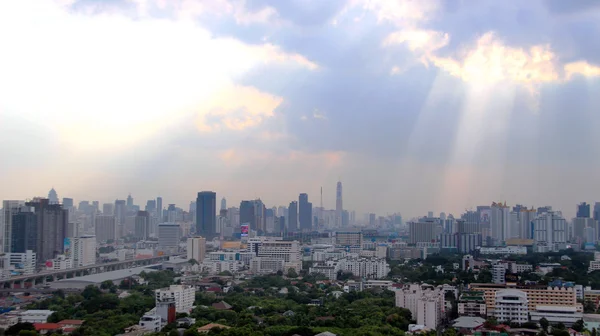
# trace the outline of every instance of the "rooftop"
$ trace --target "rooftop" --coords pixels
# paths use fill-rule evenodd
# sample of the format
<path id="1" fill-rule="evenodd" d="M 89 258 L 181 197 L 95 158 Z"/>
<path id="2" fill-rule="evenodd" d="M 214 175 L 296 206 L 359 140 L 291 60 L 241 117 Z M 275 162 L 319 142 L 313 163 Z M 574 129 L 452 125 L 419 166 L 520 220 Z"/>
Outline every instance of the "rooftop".
<path id="1" fill-rule="evenodd" d="M 161 265 L 159 264 L 146 266 L 113 271 L 83 276 L 66 279 L 59 280 L 54 283 L 58 284 L 63 283 L 79 283 L 98 284 L 108 280 L 114 281 L 123 279 L 133 275 L 138 275 L 143 272 L 152 272 L 156 270 L 150 267 Z"/>

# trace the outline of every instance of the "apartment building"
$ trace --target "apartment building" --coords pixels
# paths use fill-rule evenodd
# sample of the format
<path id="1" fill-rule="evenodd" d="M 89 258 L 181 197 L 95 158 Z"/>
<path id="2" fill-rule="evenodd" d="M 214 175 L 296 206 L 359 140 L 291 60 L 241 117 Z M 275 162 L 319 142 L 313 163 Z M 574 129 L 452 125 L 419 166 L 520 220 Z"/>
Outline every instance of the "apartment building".
<path id="1" fill-rule="evenodd" d="M 458 312 L 459 316 L 481 317 L 485 317 L 487 313 L 487 308 L 486 303 L 484 297 L 484 292 L 472 291 L 464 291 L 461 295 L 458 301 Z"/>
<path id="2" fill-rule="evenodd" d="M 389 263 L 383 258 L 356 258 L 348 257 L 339 260 L 340 268 L 344 271 L 353 273 L 353 275 L 365 278 L 372 279 L 378 279 L 386 277 L 390 271 Z"/>
<path id="3" fill-rule="evenodd" d="M 170 287 L 159 289 L 155 291 L 155 297 L 158 307 L 158 303 L 167 300 L 175 300 L 175 306 L 177 312 L 185 313 L 189 313 L 192 308 L 195 300 L 195 287 L 186 285 L 171 285 Z"/>
<path id="4" fill-rule="evenodd" d="M 431 329 L 436 329 L 441 321 L 445 310 L 445 293 L 441 286 L 436 287 L 426 284 L 411 284 L 405 286 L 401 289 L 395 291 L 396 306 L 410 310 L 413 318 L 417 321 L 417 324 L 424 325 Z"/>

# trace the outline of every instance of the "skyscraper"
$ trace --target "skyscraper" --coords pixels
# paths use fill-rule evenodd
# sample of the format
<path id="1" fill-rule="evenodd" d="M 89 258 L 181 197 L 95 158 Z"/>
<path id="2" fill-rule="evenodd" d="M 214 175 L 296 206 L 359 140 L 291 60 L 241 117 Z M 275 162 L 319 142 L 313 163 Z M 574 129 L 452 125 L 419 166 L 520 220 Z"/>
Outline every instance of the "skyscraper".
<path id="1" fill-rule="evenodd" d="M 336 226 L 341 227 L 339 226 L 343 226 L 343 210 L 342 189 L 342 185 L 341 181 L 337 181 L 336 196 Z"/>
<path id="2" fill-rule="evenodd" d="M 289 205 L 288 212 L 288 231 L 296 231 L 298 228 L 298 204 L 296 201 L 292 201 Z"/>
<path id="3" fill-rule="evenodd" d="M 585 202 L 581 202 L 577 207 L 577 212 L 576 217 L 579 218 L 590 218 L 590 204 L 589 204 Z"/>
<path id="4" fill-rule="evenodd" d="M 113 216 L 114 214 L 114 204 L 110 203 L 104 203 L 103 206 L 102 210 L 102 214 L 108 216 Z"/>
<path id="5" fill-rule="evenodd" d="M 24 205 L 24 201 L 12 200 L 4 200 L 2 210 L 3 214 L 2 218 L 0 234 L 2 235 L 2 240 L 1 242 L 3 247 L 2 251 L 7 253 L 11 252 L 11 234 L 13 226 L 12 223 L 14 215 L 19 212 L 19 209 Z"/>
<path id="6" fill-rule="evenodd" d="M 52 260 L 55 256 L 64 252 L 64 240 L 66 236 L 68 225 L 68 210 L 63 209 L 61 204 L 50 204 L 49 199 L 37 198 L 32 201 L 26 203 L 26 206 L 33 207 L 36 214 L 37 222 L 37 256 L 39 261 Z"/>
<path id="7" fill-rule="evenodd" d="M 301 193 L 299 196 L 299 214 L 298 219 L 299 217 L 300 230 L 305 231 L 312 231 L 312 204 L 308 200 L 308 195 L 305 193 Z"/>
<path id="8" fill-rule="evenodd" d="M 132 197 L 131 194 L 129 194 L 126 201 L 126 205 L 128 209 L 132 209 L 134 205 L 134 203 L 132 202 L 134 202 Z"/>
<path id="9" fill-rule="evenodd" d="M 18 212 L 14 213 L 12 217 L 12 225 L 10 241 L 10 252 L 15 253 L 26 253 L 27 250 L 36 251 L 37 249 L 37 218 L 32 208 L 23 205 L 18 210 Z"/>
<path id="10" fill-rule="evenodd" d="M 114 212 L 115 214 L 117 231 L 116 233 L 117 239 L 121 238 L 124 234 L 124 230 L 126 219 L 127 214 L 126 201 L 124 200 L 116 200 L 115 203 L 115 208 Z"/>
<path id="11" fill-rule="evenodd" d="M 211 191 L 203 191 L 198 193 L 196 204 L 196 234 L 201 235 L 210 239 L 214 238 L 216 234 L 216 193 Z"/>
<path id="12" fill-rule="evenodd" d="M 58 204 L 60 203 L 59 200 L 57 193 L 53 187 L 49 192 L 48 195 L 48 197 L 50 204 Z"/>
<path id="13" fill-rule="evenodd" d="M 158 196 L 156 200 L 156 207 L 157 207 L 156 212 L 156 216 L 160 222 L 158 223 L 163 222 L 163 201 L 162 197 Z"/>
<path id="14" fill-rule="evenodd" d="M 187 260 L 195 259 L 198 263 L 202 263 L 206 255 L 206 239 L 202 237 L 192 237 L 187 239 Z"/>
<path id="15" fill-rule="evenodd" d="M 109 240 L 114 241 L 116 238 L 116 231 L 117 233 L 116 225 L 115 216 L 111 215 L 99 215 L 101 216 L 96 216 L 95 221 L 95 230 L 96 238 L 97 242 L 105 242 Z"/>
<path id="16" fill-rule="evenodd" d="M 135 223 L 134 236 L 139 240 L 147 240 L 149 236 L 150 232 L 150 215 L 148 211 L 139 211 L 135 217 Z"/>
<path id="17" fill-rule="evenodd" d="M 245 201 L 241 201 L 240 206 L 240 221 L 239 219 L 240 224 L 249 224 L 249 228 L 252 230 L 256 230 L 256 225 L 255 210 L 254 203 L 253 201 L 243 200 Z"/>
<path id="18" fill-rule="evenodd" d="M 74 203 L 72 198 L 64 198 L 62 199 L 63 203 L 63 209 L 68 209 L 66 210 L 73 208 Z"/>
<path id="19" fill-rule="evenodd" d="M 593 217 L 595 220 L 600 222 L 600 202 L 595 202 L 593 210 Z"/>
<path id="20" fill-rule="evenodd" d="M 220 210 L 224 210 L 227 209 L 226 203 L 226 199 L 224 198 L 222 198 L 221 203 L 221 205 Z"/>

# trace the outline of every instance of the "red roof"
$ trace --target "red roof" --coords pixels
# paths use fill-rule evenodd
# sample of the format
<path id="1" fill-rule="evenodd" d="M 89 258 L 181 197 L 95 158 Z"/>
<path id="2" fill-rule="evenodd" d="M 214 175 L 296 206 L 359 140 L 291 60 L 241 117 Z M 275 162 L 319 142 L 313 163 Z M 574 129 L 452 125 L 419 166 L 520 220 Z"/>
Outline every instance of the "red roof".
<path id="1" fill-rule="evenodd" d="M 205 290 L 208 292 L 222 292 L 222 289 L 219 287 L 211 287 Z"/>
<path id="2" fill-rule="evenodd" d="M 83 325 L 84 321 L 85 320 L 77 320 L 71 319 L 67 319 L 65 320 L 59 321 L 58 324 L 63 325 Z"/>
<path id="3" fill-rule="evenodd" d="M 34 328 L 35 326 L 36 331 L 45 330 L 56 330 L 61 328 L 61 326 L 57 323 L 34 323 Z"/>

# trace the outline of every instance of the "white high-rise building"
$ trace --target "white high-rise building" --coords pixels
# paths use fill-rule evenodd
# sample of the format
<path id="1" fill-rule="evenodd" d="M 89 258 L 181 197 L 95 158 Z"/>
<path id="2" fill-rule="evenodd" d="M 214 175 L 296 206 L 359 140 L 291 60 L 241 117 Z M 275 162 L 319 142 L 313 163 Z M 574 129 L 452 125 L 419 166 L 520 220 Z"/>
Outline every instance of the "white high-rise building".
<path id="1" fill-rule="evenodd" d="M 493 244 L 496 246 L 501 246 L 505 239 L 510 235 L 512 235 L 511 230 L 511 223 L 510 208 L 506 204 L 498 203 L 493 203 L 491 207 L 491 215 L 490 222 L 491 236 L 493 240 Z"/>
<path id="2" fill-rule="evenodd" d="M 445 293 L 442 286 L 435 287 L 427 284 L 411 284 L 405 285 L 403 289 L 396 290 L 395 294 L 396 306 L 410 310 L 412 315 L 412 318 L 416 320 L 418 324 L 424 325 L 431 329 L 436 329 L 440 323 L 445 309 Z"/>
<path id="3" fill-rule="evenodd" d="M 557 251 L 566 248 L 567 236 L 567 225 L 566 220 L 554 212 L 546 212 L 536 218 L 534 224 L 534 238 L 537 252 L 542 252 Z"/>
<path id="4" fill-rule="evenodd" d="M 503 284 L 505 283 L 505 279 L 506 267 L 502 264 L 497 264 L 493 266 L 492 271 L 492 282 L 496 284 Z"/>
<path id="5" fill-rule="evenodd" d="M 87 235 L 74 238 L 69 238 L 71 246 L 70 256 L 73 261 L 72 263 L 73 267 L 80 267 L 92 265 L 96 264 L 96 236 L 92 235 Z"/>
<path id="6" fill-rule="evenodd" d="M 294 268 L 296 272 L 300 272 L 302 265 L 300 249 L 300 245 L 298 241 L 285 241 L 280 239 L 261 237 L 259 238 L 252 238 L 248 240 L 247 247 L 248 252 L 254 253 L 255 256 L 269 259 L 283 259 L 285 263 L 286 272 L 289 268 Z"/>
<path id="7" fill-rule="evenodd" d="M 170 300 L 175 300 L 175 305 L 177 313 L 189 313 L 191 310 L 194 303 L 195 297 L 195 287 L 187 285 L 171 285 L 170 287 L 166 288 L 159 289 L 155 291 L 155 297 L 157 306 L 159 302 Z"/>
<path id="8" fill-rule="evenodd" d="M 495 305 L 493 314 L 498 321 L 509 321 L 519 323 L 524 323 L 529 321 L 528 312 L 529 314 L 527 293 L 523 291 L 515 289 L 504 289 L 496 292 L 495 295 Z"/>
<path id="9" fill-rule="evenodd" d="M 187 260 L 195 259 L 199 264 L 203 262 L 206 256 L 206 239 L 203 237 L 192 237 L 187 239 Z"/>

